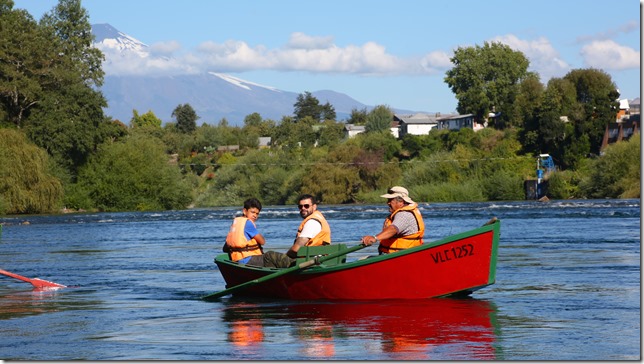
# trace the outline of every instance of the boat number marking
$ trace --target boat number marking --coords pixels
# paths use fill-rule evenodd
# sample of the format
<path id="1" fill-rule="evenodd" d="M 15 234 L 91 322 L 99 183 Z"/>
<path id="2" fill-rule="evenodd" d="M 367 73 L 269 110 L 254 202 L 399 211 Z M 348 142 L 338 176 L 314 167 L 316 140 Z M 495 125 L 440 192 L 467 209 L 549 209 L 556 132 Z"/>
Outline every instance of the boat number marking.
<path id="1" fill-rule="evenodd" d="M 435 263 L 441 263 L 449 261 L 455 259 L 463 258 L 474 254 L 474 246 L 471 244 L 464 244 L 464 245 L 452 247 L 451 249 L 446 249 L 442 251 L 435 253 L 431 253 L 431 256 Z"/>

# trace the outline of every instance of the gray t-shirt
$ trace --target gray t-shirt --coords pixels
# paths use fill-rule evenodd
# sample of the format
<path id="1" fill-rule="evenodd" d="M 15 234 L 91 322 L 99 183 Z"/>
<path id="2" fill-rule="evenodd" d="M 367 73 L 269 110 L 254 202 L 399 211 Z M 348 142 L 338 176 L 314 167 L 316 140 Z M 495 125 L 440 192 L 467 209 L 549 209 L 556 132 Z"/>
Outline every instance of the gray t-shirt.
<path id="1" fill-rule="evenodd" d="M 417 222 L 415 217 L 413 213 L 409 211 L 399 211 L 394 217 L 392 224 L 398 231 L 398 236 L 405 236 L 410 235 L 419 231 Z"/>

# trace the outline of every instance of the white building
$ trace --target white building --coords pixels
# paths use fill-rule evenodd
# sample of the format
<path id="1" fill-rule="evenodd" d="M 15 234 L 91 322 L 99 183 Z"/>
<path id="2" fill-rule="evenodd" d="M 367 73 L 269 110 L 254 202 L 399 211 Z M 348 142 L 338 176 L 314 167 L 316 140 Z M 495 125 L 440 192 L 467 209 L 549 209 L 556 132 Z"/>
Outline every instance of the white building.
<path id="1" fill-rule="evenodd" d="M 394 114 L 394 122 L 399 122 L 399 136 L 395 137 L 402 137 L 407 134 L 416 135 L 426 135 L 434 128 L 438 125 L 437 119 L 438 115 L 431 115 L 420 113 L 416 114 L 410 115 L 402 115 Z"/>

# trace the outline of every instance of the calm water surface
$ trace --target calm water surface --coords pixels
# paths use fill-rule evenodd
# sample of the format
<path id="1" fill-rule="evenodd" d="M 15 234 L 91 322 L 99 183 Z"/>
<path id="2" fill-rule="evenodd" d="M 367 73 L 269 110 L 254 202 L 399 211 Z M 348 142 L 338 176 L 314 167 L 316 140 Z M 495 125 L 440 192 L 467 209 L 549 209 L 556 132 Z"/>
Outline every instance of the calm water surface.
<path id="1" fill-rule="evenodd" d="M 571 201 L 440 204 L 420 204 L 426 223 L 426 241 L 478 227 L 495 215 L 502 221 L 496 284 L 474 293 L 470 299 L 434 299 L 417 301 L 331 302 L 242 299 L 227 297 L 218 302 L 202 302 L 199 297 L 224 289 L 225 284 L 212 260 L 220 252 L 231 219 L 241 208 L 227 208 L 145 213 L 102 213 L 41 216 L 0 217 L 3 227 L 0 243 L 0 268 L 32 278 L 37 277 L 74 287 L 53 291 L 33 291 L 30 284 L 0 275 L 0 359 L 11 360 L 308 360 L 312 359 L 367 360 L 641 360 L 641 303 L 640 200 L 575 200 Z M 332 226 L 333 241 L 356 245 L 361 235 L 379 232 L 388 207 L 383 205 L 320 206 Z M 265 207 L 257 224 L 271 250 L 286 251 L 301 220 L 294 207 Z M 375 253 L 375 246 L 356 252 L 358 256 Z"/>

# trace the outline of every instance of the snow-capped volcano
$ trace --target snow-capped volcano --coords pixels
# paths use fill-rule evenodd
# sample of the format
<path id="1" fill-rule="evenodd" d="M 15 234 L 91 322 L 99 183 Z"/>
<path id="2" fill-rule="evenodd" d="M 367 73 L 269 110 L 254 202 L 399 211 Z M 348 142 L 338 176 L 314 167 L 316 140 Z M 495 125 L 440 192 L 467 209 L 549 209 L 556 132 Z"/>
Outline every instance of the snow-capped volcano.
<path id="1" fill-rule="evenodd" d="M 95 37 L 94 44 L 97 48 L 104 50 L 108 49 L 123 52 L 130 51 L 135 53 L 142 57 L 147 57 L 149 54 L 149 46 L 142 42 L 126 34 L 119 31 L 110 25 L 108 24 L 94 24 L 90 27 L 92 28 L 92 33 Z"/>
<path id="2" fill-rule="evenodd" d="M 172 110 L 182 104 L 188 103 L 193 107 L 202 122 L 215 124 L 225 117 L 231 125 L 242 125 L 245 117 L 253 113 L 258 113 L 264 118 L 279 120 L 284 116 L 292 115 L 298 92 L 281 90 L 274 87 L 263 85 L 218 72 L 199 72 L 195 73 L 177 72 L 188 68 L 181 59 L 156 56 L 149 46 L 133 37 L 121 32 L 108 24 L 94 24 L 91 29 L 95 37 L 94 45 L 107 56 L 103 66 L 105 73 L 104 83 L 101 90 L 109 103 L 105 111 L 107 115 L 127 123 L 133 116 L 133 110 L 143 113 L 151 111 L 164 122 L 171 121 Z M 349 117 L 353 109 L 371 108 L 342 93 L 327 90 L 311 92 L 322 103 L 328 102 L 335 107 L 337 119 L 341 120 Z M 151 68 L 159 72 L 154 73 L 150 72 Z"/>

